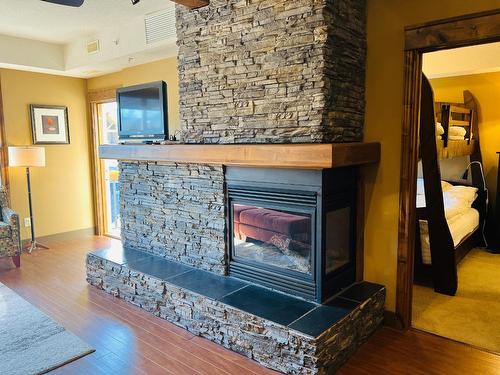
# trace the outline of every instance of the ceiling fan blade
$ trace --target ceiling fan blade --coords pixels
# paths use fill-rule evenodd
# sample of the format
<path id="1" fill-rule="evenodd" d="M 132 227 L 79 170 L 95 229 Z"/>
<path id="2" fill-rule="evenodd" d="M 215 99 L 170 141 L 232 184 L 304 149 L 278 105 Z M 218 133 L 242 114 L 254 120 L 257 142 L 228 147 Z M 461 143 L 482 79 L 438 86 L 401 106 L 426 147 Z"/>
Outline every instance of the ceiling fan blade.
<path id="1" fill-rule="evenodd" d="M 84 0 L 41 0 L 43 1 L 56 4 L 70 6 L 75 7 L 79 7 L 83 4 Z"/>

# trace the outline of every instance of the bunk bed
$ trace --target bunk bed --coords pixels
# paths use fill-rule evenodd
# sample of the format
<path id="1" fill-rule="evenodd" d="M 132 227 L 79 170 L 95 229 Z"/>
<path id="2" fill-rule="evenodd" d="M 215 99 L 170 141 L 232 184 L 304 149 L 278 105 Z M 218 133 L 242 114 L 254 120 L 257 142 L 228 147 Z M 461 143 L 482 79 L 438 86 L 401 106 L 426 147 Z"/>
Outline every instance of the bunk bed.
<path id="1" fill-rule="evenodd" d="M 435 103 L 432 88 L 427 78 L 423 75 L 422 84 L 419 147 L 421 166 L 421 179 L 417 183 L 417 231 L 415 249 L 415 283 L 432 283 L 435 291 L 449 295 L 455 295 L 458 286 L 457 265 L 472 248 L 485 245 L 482 233 L 487 207 L 487 191 L 482 170 L 477 117 L 477 105 L 470 91 L 464 91 L 464 103 Z M 467 161 L 463 168 L 465 172 L 461 179 L 442 181 L 440 163 L 445 159 L 461 160 L 465 157 Z"/>

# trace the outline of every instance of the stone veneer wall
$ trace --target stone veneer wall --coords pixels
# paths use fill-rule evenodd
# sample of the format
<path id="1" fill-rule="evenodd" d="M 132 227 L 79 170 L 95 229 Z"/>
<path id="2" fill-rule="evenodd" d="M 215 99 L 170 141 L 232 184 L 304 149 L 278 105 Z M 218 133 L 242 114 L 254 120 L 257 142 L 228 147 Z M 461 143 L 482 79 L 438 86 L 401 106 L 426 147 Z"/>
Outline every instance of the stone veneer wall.
<path id="1" fill-rule="evenodd" d="M 353 353 L 381 324 L 383 320 L 385 289 L 381 290 L 354 310 L 339 322 L 315 338 L 232 307 L 223 303 L 179 287 L 167 282 L 131 269 L 126 266 L 121 266 L 89 254 L 87 258 L 87 281 L 93 285 L 140 307 L 189 331 L 257 361 L 265 366 L 289 374 L 333 374 Z"/>
<path id="2" fill-rule="evenodd" d="M 364 116 L 364 78 L 366 51 L 366 34 L 365 0 L 211 0 L 210 5 L 196 10 L 177 5 L 176 17 L 179 52 L 178 59 L 180 86 L 180 106 L 183 141 L 190 143 L 268 143 L 361 141 Z"/>
<path id="3" fill-rule="evenodd" d="M 343 141 L 361 140 L 364 121 L 365 99 L 365 65 L 367 45 L 366 38 L 366 16 L 365 1 L 351 0 L 328 0 L 325 10 L 326 25 L 335 25 L 328 28 L 328 35 L 325 52 L 325 70 L 326 105 L 323 119 L 325 126 L 325 140 L 336 142 Z"/>
<path id="4" fill-rule="evenodd" d="M 194 164 L 171 164 L 155 162 L 122 162 L 120 164 L 120 212 L 122 223 L 122 238 L 124 246 L 147 252 L 202 269 L 221 274 L 226 272 L 225 218 L 224 175 L 222 166 L 214 166 Z"/>

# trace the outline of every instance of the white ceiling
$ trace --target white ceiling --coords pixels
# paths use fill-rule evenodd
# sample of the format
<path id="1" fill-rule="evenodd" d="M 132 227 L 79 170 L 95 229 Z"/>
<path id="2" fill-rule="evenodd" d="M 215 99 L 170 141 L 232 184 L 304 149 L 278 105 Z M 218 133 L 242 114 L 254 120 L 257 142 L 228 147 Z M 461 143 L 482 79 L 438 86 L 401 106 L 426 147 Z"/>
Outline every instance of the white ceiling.
<path id="1" fill-rule="evenodd" d="M 428 78 L 438 78 L 500 71 L 500 43 L 491 43 L 480 45 L 453 49 L 423 54 L 423 71 Z"/>
<path id="2" fill-rule="evenodd" d="M 134 18 L 141 18 L 146 14 L 163 9 L 170 5 L 170 0 L 143 0 L 133 6 L 130 0 L 86 0 L 82 6 L 78 8 L 58 5 L 38 0 L 0 0 L 0 34 L 3 34 L 54 43 L 65 44 L 77 38 L 117 25 L 125 25 Z"/>
<path id="3" fill-rule="evenodd" d="M 85 0 L 83 6 L 77 8 L 53 4 L 38 0 L 0 0 L 0 67 L 5 67 L 81 77 L 90 77 L 116 71 L 130 66 L 176 55 L 175 34 L 175 24 L 173 16 L 174 4 L 169 0 L 142 0 L 134 6 L 130 0 Z M 144 20 L 145 15 L 169 8 L 172 19 L 168 26 L 173 37 L 148 45 L 145 41 Z M 86 51 L 86 43 L 95 39 L 100 39 L 101 52 L 89 56 Z"/>
<path id="4" fill-rule="evenodd" d="M 176 55 L 175 22 L 173 15 L 174 4 L 169 0 L 142 0 L 134 6 L 130 0 L 85 0 L 83 7 L 75 8 L 53 4 L 38 0 L 0 0 L 0 67 L 10 68 L 81 77 L 92 77 L 108 73 L 132 66 Z M 500 71 L 500 43 L 488 44 L 442 51 L 424 54 L 423 69 L 429 78 L 435 78 Z M 170 11 L 169 23 L 164 27 L 169 29 L 170 37 L 149 45 L 145 42 L 144 19 L 145 15 L 166 9 Z M 89 55 L 86 51 L 86 43 L 99 38 L 101 49 L 100 53 Z"/>

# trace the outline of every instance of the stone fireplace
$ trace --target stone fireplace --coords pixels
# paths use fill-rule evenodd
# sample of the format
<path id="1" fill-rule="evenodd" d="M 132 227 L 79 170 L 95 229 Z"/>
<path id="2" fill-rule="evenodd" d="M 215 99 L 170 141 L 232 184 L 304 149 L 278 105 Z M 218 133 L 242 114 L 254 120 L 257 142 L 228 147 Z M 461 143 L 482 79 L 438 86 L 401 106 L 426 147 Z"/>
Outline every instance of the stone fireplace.
<path id="1" fill-rule="evenodd" d="M 87 279 L 89 283 L 192 332 L 249 357 L 268 367 L 289 374 L 328 374 L 340 367 L 382 322 L 385 294 L 384 286 L 356 281 L 357 234 L 361 229 L 357 216 L 358 176 L 360 165 L 376 162 L 380 155 L 379 144 L 340 144 L 288 145 L 121 145 L 100 147 L 101 158 L 119 158 L 123 249 L 107 249 L 89 254 L 87 258 Z"/>
<path id="2" fill-rule="evenodd" d="M 379 161 L 381 145 L 361 143 L 364 114 L 365 28 L 365 2 L 361 0 L 211 0 L 209 6 L 195 10 L 177 6 L 182 144 L 167 145 L 121 145 L 100 147 L 100 157 L 120 160 L 120 190 L 123 250 L 109 249 L 89 254 L 87 261 L 88 282 L 192 332 L 245 355 L 272 369 L 293 374 L 328 373 L 338 368 L 382 321 L 385 288 L 356 279 L 356 266 L 360 253 L 359 240 L 363 227 L 358 214 L 359 166 Z"/>
<path id="3" fill-rule="evenodd" d="M 284 170 L 228 167 L 226 171 L 229 270 L 230 275 L 320 303 L 355 281 L 355 203 L 357 188 L 357 174 L 355 168 L 343 168 L 324 170 Z"/>

